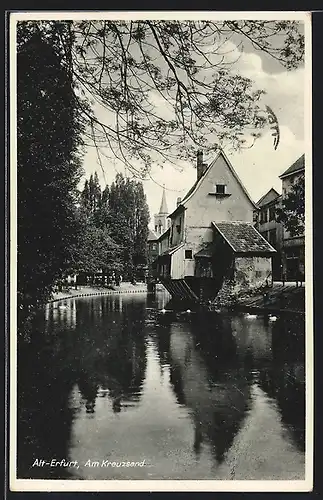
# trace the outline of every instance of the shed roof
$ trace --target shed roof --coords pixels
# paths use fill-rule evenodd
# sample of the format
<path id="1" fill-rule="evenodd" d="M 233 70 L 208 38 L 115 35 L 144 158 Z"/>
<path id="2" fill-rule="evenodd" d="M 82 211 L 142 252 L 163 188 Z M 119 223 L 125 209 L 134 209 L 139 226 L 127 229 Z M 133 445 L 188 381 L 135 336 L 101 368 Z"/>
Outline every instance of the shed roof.
<path id="1" fill-rule="evenodd" d="M 180 243 L 180 244 L 174 247 L 169 248 L 162 253 L 161 252 L 160 257 L 163 256 L 167 255 L 171 255 L 184 246 L 184 243 Z"/>
<path id="2" fill-rule="evenodd" d="M 217 229 L 220 234 L 230 246 L 235 253 L 245 253 L 264 254 L 277 252 L 255 228 L 251 223 L 239 221 L 231 221 L 229 222 L 212 222 L 213 226 Z"/>
<path id="3" fill-rule="evenodd" d="M 213 256 L 214 250 L 214 243 L 212 242 L 213 243 L 209 243 L 203 248 L 194 255 L 195 258 L 210 258 Z"/>

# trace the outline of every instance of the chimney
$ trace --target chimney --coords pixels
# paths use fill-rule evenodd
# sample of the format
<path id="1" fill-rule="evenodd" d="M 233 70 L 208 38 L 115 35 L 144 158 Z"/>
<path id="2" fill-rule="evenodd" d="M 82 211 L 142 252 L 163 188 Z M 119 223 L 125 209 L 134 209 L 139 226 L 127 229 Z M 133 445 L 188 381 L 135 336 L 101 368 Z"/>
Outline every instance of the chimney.
<path id="1" fill-rule="evenodd" d="M 176 207 L 178 207 L 181 202 L 181 197 L 179 197 L 177 198 Z"/>
<path id="2" fill-rule="evenodd" d="M 203 151 L 199 150 L 197 153 L 197 179 L 198 181 L 203 174 Z"/>

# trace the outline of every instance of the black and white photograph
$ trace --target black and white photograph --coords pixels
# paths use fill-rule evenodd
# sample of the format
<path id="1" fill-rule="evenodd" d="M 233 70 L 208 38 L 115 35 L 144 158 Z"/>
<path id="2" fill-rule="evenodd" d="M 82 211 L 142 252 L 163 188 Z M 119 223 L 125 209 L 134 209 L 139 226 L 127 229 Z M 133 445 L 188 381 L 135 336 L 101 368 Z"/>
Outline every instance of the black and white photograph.
<path id="1" fill-rule="evenodd" d="M 306 12 L 93 11 L 12 12 L 9 17 L 10 153 L 9 187 L 10 191 L 10 398 L 9 475 L 11 491 L 311 491 L 313 484 L 313 370 L 311 84 L 311 14 Z"/>

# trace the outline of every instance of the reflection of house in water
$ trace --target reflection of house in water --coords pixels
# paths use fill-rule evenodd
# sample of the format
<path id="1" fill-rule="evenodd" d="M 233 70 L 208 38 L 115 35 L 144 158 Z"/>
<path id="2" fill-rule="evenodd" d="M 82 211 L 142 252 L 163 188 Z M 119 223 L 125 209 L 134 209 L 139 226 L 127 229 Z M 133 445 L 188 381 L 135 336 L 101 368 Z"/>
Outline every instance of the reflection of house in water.
<path id="1" fill-rule="evenodd" d="M 194 449 L 198 454 L 203 443 L 209 443 L 218 462 L 222 461 L 242 423 L 249 406 L 250 392 L 250 383 L 247 376 L 244 376 L 244 368 L 231 366 L 228 370 L 216 370 L 218 376 L 214 377 L 201 353 L 197 350 L 193 334 L 188 333 L 180 324 L 171 324 L 170 337 L 171 381 L 179 403 L 184 404 L 190 409 L 194 422 L 195 428 Z M 220 359 L 222 353 L 218 352 Z M 215 359 L 212 364 L 217 364 Z"/>

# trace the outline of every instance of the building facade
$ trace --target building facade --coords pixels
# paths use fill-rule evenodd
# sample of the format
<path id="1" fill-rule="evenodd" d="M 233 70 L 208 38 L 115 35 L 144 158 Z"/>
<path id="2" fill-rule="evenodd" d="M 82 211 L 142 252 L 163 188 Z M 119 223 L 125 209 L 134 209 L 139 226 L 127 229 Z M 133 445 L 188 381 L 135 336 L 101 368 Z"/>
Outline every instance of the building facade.
<path id="1" fill-rule="evenodd" d="M 197 154 L 197 180 L 183 199 L 178 201 L 175 211 L 169 215 L 171 222 L 167 237 L 162 238 L 157 265 L 157 274 L 172 295 L 179 295 L 197 301 L 203 299 L 213 301 L 224 286 L 233 293 L 270 283 L 272 279 L 271 269 L 272 255 L 275 251 L 253 226 L 254 211 L 257 207 L 250 197 L 223 151 L 219 150 L 211 165 L 203 164 L 203 152 Z M 248 235 L 244 250 L 235 248 L 232 241 L 238 238 L 244 239 Z M 250 272 L 252 265 L 257 271 L 257 277 Z M 219 224 L 225 224 L 225 229 L 219 229 Z M 203 265 L 205 270 L 201 272 Z"/>
<path id="2" fill-rule="evenodd" d="M 283 227 L 281 223 L 277 221 L 277 210 L 280 206 L 282 196 L 272 187 L 257 203 L 258 210 L 255 213 L 255 226 L 260 233 L 273 247 L 277 252 L 273 256 L 273 280 L 281 280 L 283 272 L 282 259 L 283 233 Z"/>
<path id="3" fill-rule="evenodd" d="M 283 232 L 282 261 L 284 276 L 287 280 L 305 280 L 305 237 L 304 230 L 300 230 L 297 235 L 291 235 L 289 231 L 284 227 Z M 282 181 L 282 201 L 286 198 L 292 189 L 293 184 L 303 178 L 304 180 L 305 170 L 305 156 L 304 154 L 294 162 L 280 177 Z"/>
<path id="4" fill-rule="evenodd" d="M 158 214 L 154 214 L 154 231 L 149 229 L 147 244 L 147 254 L 148 274 L 149 278 L 156 278 L 156 260 L 159 254 L 166 249 L 169 245 L 168 240 L 170 221 L 168 218 L 169 213 L 168 210 L 165 190 L 165 186 L 163 189 L 161 203 L 160 208 Z"/>
<path id="5" fill-rule="evenodd" d="M 153 231 L 149 229 L 147 244 L 147 258 L 148 276 L 152 276 L 153 274 L 153 264 L 156 259 L 158 256 L 158 239 L 154 232 Z"/>

